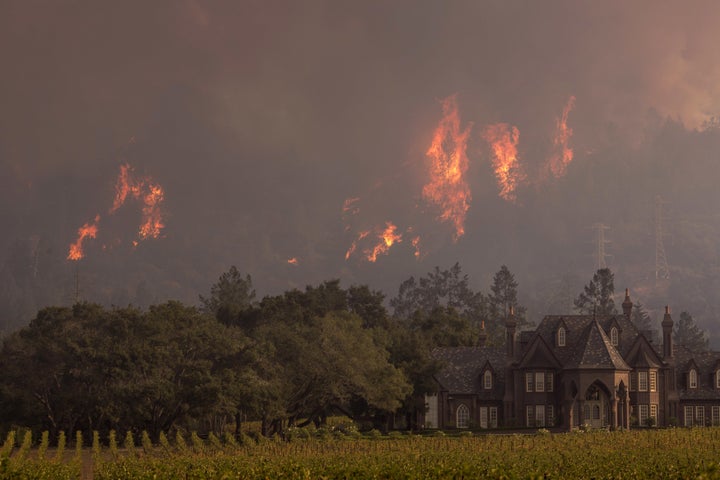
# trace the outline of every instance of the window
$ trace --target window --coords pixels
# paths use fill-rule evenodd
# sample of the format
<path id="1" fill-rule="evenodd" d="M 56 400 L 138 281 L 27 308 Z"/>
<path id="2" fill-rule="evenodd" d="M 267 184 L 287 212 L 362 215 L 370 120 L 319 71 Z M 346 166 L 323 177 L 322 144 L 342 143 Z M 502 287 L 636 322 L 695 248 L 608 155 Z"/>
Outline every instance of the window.
<path id="1" fill-rule="evenodd" d="M 557 345 L 563 348 L 566 344 L 566 334 L 565 329 L 564 327 L 560 327 L 557 332 Z"/>
<path id="2" fill-rule="evenodd" d="M 554 375 L 551 371 L 546 374 L 546 391 L 549 392 L 553 392 L 554 390 Z"/>
<path id="3" fill-rule="evenodd" d="M 635 391 L 637 387 L 636 386 L 636 373 L 630 371 L 629 376 L 629 390 L 631 391 Z"/>
<path id="4" fill-rule="evenodd" d="M 704 406 L 696 406 L 695 411 L 696 424 L 702 426 L 706 425 L 705 424 L 705 410 Z"/>
<path id="5" fill-rule="evenodd" d="M 555 423 L 554 405 L 548 405 L 547 410 L 547 424 L 552 427 Z"/>
<path id="6" fill-rule="evenodd" d="M 688 378 L 688 388 L 694 389 L 697 388 L 697 372 L 694 368 L 689 371 Z"/>
<path id="7" fill-rule="evenodd" d="M 465 404 L 461 404 L 457 409 L 456 414 L 456 428 L 469 428 L 469 409 Z"/>
<path id="8" fill-rule="evenodd" d="M 685 406 L 684 409 L 684 426 L 689 427 L 693 426 L 693 407 L 691 406 Z"/>
<path id="9" fill-rule="evenodd" d="M 534 417 L 535 409 L 534 405 L 527 405 L 526 408 L 526 426 L 529 427 L 534 427 Z"/>
<path id="10" fill-rule="evenodd" d="M 720 406 L 712 406 L 712 412 L 711 410 L 712 420 L 712 425 L 715 426 L 720 425 Z"/>
<path id="11" fill-rule="evenodd" d="M 650 417 L 654 419 L 655 419 L 655 424 L 657 424 L 657 419 L 658 405 L 656 404 L 651 404 L 650 407 Z"/>
<path id="12" fill-rule="evenodd" d="M 480 428 L 484 429 L 488 428 L 488 408 L 486 407 L 480 407 L 479 411 L 480 415 Z"/>
<path id="13" fill-rule="evenodd" d="M 535 426 L 544 427 L 545 425 L 545 405 L 536 405 L 535 408 Z"/>
<path id="14" fill-rule="evenodd" d="M 720 389 L 720 370 L 717 370 L 716 373 L 716 388 Z"/>
<path id="15" fill-rule="evenodd" d="M 536 372 L 535 375 L 535 391 L 538 392 L 544 392 L 545 390 L 545 373 L 543 372 Z"/>
<path id="16" fill-rule="evenodd" d="M 490 428 L 497 428 L 498 426 L 498 416 L 497 407 L 490 407 L 489 410 L 490 424 Z"/>
<path id="17" fill-rule="evenodd" d="M 647 425 L 647 420 L 649 412 L 648 409 L 648 405 L 644 404 L 642 404 L 638 406 L 639 408 L 639 412 L 638 417 L 639 425 L 643 426 Z"/>
<path id="18" fill-rule="evenodd" d="M 657 390 L 657 372 L 655 371 L 651 371 L 649 372 L 650 386 L 650 392 L 656 392 Z"/>
<path id="19" fill-rule="evenodd" d="M 526 372 L 526 392 L 532 392 L 533 390 L 534 377 L 532 373 L 528 372 L 527 374 Z"/>
<path id="20" fill-rule="evenodd" d="M 616 327 L 612 327 L 610 332 L 610 336 L 611 344 L 614 346 L 618 346 L 619 342 L 619 338 L 618 331 Z"/>
<path id="21" fill-rule="evenodd" d="M 484 389 L 488 390 L 492 389 L 493 385 L 492 377 L 492 373 L 490 370 L 486 370 L 483 376 L 483 381 Z"/>
<path id="22" fill-rule="evenodd" d="M 638 372 L 638 391 L 645 392 L 643 391 L 648 391 L 648 372 Z"/>

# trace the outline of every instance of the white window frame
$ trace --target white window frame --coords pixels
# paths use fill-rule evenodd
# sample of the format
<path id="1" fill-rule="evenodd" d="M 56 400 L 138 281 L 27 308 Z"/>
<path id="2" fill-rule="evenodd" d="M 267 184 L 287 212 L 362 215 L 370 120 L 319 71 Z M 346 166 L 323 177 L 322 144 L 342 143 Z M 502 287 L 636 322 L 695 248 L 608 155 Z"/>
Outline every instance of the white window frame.
<path id="1" fill-rule="evenodd" d="M 533 426 L 545 427 L 546 423 L 545 422 L 546 405 L 536 405 L 535 408 L 535 425 Z"/>
<path id="2" fill-rule="evenodd" d="M 716 388 L 719 389 L 720 389 L 720 369 L 716 371 Z"/>
<path id="3" fill-rule="evenodd" d="M 527 372 L 526 375 L 526 392 L 531 392 L 533 391 L 534 381 L 534 376 L 532 372 Z"/>
<path id="4" fill-rule="evenodd" d="M 481 407 L 479 408 L 480 418 L 480 428 L 485 429 L 489 428 L 488 427 L 488 408 L 486 407 Z"/>
<path id="5" fill-rule="evenodd" d="M 536 372 L 535 375 L 535 391 L 538 392 L 544 392 L 545 390 L 545 372 Z"/>
<path id="6" fill-rule="evenodd" d="M 470 412 L 469 408 L 463 402 L 456 408 L 456 428 L 469 428 Z"/>
<path id="7" fill-rule="evenodd" d="M 689 371 L 688 376 L 688 388 L 692 389 L 696 389 L 698 386 L 698 377 L 697 372 L 694 368 Z"/>
<path id="8" fill-rule="evenodd" d="M 483 385 L 485 390 L 490 390 L 493 388 L 493 384 L 492 373 L 490 370 L 486 370 L 483 376 Z"/>
<path id="9" fill-rule="evenodd" d="M 638 391 L 643 392 L 649 391 L 648 390 L 648 372 L 644 371 L 640 371 L 639 373 L 638 371 Z"/>
<path id="10" fill-rule="evenodd" d="M 635 372 L 630 372 L 629 375 L 629 390 L 632 391 L 636 391 L 637 385 L 637 379 L 636 377 L 637 373 Z"/>
<path id="11" fill-rule="evenodd" d="M 655 423 L 657 426 L 658 414 L 658 405 L 656 404 L 651 404 L 650 407 L 650 417 L 655 419 Z"/>
<path id="12" fill-rule="evenodd" d="M 547 424 L 552 427 L 555 423 L 555 418 L 554 405 L 551 404 L 547 406 Z"/>
<path id="13" fill-rule="evenodd" d="M 566 332 L 564 327 L 560 327 L 557 332 L 557 342 L 559 347 L 563 347 L 566 346 Z"/>
<path id="14" fill-rule="evenodd" d="M 645 426 L 646 424 L 647 419 L 649 415 L 649 409 L 647 404 L 640 404 L 638 409 L 638 421 L 640 426 Z"/>
<path id="15" fill-rule="evenodd" d="M 657 390 L 657 372 L 652 370 L 649 373 L 649 386 L 650 392 L 656 392 Z"/>
<path id="16" fill-rule="evenodd" d="M 613 326 L 611 329 L 610 333 L 610 337 L 611 343 L 613 346 L 618 346 L 619 342 L 619 334 L 617 328 Z"/>
<path id="17" fill-rule="evenodd" d="M 489 416 L 490 428 L 497 428 L 498 426 L 498 412 L 497 407 L 490 407 L 489 410 Z"/>
<path id="18" fill-rule="evenodd" d="M 694 408 L 691 406 L 685 406 L 684 409 L 684 426 L 687 427 L 692 427 L 694 422 L 694 415 L 693 417 Z"/>
<path id="19" fill-rule="evenodd" d="M 720 425 L 720 406 L 715 405 L 717 406 L 712 406 L 711 413 L 711 422 L 713 426 L 717 426 Z"/>
<path id="20" fill-rule="evenodd" d="M 700 425 L 701 426 L 705 426 L 705 407 L 703 406 L 696 406 L 695 409 L 695 416 L 696 424 Z"/>
<path id="21" fill-rule="evenodd" d="M 549 392 L 554 392 L 554 373 L 550 372 L 549 371 L 546 375 L 546 391 Z"/>

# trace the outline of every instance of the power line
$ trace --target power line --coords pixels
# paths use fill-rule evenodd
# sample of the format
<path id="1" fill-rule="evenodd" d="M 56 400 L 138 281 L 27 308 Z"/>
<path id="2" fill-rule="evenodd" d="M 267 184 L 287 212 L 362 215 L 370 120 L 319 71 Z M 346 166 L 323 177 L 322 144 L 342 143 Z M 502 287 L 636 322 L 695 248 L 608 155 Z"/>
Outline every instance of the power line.
<path id="1" fill-rule="evenodd" d="M 606 245 L 610 243 L 610 241 L 606 240 L 605 231 L 610 229 L 610 227 L 602 223 L 596 223 L 589 227 L 595 230 L 595 247 L 593 255 L 595 259 L 596 269 L 598 270 L 607 268 L 606 258 L 613 255 L 606 253 Z"/>

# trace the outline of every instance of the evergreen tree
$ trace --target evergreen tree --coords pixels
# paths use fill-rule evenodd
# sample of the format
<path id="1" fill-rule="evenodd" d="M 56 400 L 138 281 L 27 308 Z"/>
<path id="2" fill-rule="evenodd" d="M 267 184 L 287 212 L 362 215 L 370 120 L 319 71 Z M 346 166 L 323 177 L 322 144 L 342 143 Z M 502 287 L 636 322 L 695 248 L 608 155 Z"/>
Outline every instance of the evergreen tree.
<path id="1" fill-rule="evenodd" d="M 692 352 L 702 352 L 708 350 L 708 339 L 704 331 L 696 325 L 692 316 L 687 312 L 683 311 L 680 315 L 679 320 L 674 329 L 674 342 L 685 347 Z"/>
<path id="2" fill-rule="evenodd" d="M 577 311 L 582 314 L 613 315 L 617 313 L 615 306 L 613 297 L 614 293 L 614 275 L 609 268 L 598 269 L 593 276 L 592 280 L 584 287 L 584 291 L 574 300 L 574 304 Z"/>
<path id="3" fill-rule="evenodd" d="M 513 275 L 506 265 L 502 265 L 499 271 L 494 275 L 493 282 L 490 288 L 491 292 L 488 297 L 489 311 L 489 318 L 486 324 L 486 328 L 489 328 L 489 341 L 492 343 L 499 343 L 504 337 L 504 321 L 508 315 L 511 306 L 519 328 L 530 325 L 525 318 L 526 312 L 526 308 L 518 303 L 517 292 L 518 284 Z"/>

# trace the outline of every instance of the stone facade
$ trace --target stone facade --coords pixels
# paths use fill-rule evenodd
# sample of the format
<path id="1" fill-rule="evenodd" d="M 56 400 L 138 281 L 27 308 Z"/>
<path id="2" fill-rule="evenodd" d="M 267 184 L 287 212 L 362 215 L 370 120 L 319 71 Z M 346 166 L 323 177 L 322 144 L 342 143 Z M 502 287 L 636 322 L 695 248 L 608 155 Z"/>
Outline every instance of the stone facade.
<path id="1" fill-rule="evenodd" d="M 484 331 L 476 347 L 437 348 L 432 353 L 444 366 L 436 376 L 438 394 L 426 397 L 427 410 L 418 423 L 430 428 L 558 427 L 569 430 L 584 425 L 600 428 L 628 428 L 638 425 L 720 425 L 720 352 L 693 353 L 672 341 L 673 321 L 668 307 L 661 323 L 663 343 L 655 344 L 649 332 L 640 332 L 631 321 L 632 304 L 627 290 L 622 314 L 610 316 L 580 315 L 552 315 L 544 317 L 535 330 L 518 333 L 512 310 L 505 322 L 506 340 L 503 346 L 486 346 Z"/>

